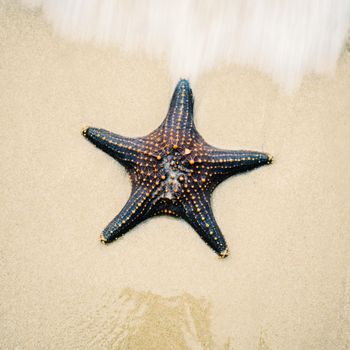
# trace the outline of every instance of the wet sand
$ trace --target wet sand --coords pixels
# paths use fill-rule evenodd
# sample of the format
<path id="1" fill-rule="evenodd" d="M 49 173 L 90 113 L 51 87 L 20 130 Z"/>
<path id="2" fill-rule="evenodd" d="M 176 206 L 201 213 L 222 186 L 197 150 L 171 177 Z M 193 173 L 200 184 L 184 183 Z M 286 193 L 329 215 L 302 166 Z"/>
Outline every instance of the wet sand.
<path id="1" fill-rule="evenodd" d="M 113 49 L 69 42 L 56 36 L 40 15 L 11 6 L 0 5 L 0 122 L 1 179 L 0 312 L 0 349 L 157 349 L 169 344 L 168 349 L 227 349 L 242 350 L 291 349 L 324 350 L 345 349 L 350 346 L 349 313 L 350 309 L 349 238 L 350 56 L 345 52 L 333 77 L 309 76 L 294 96 L 287 96 L 267 77 L 253 70 L 233 66 L 223 67 L 202 77 L 193 84 L 195 99 L 195 121 L 199 131 L 208 142 L 221 148 L 262 150 L 274 154 L 274 165 L 226 180 L 213 194 L 213 209 L 232 253 L 229 258 L 220 261 L 185 222 L 167 217 L 154 218 L 135 228 L 118 242 L 105 246 L 98 242 L 99 233 L 124 204 L 130 192 L 129 178 L 123 168 L 86 141 L 80 134 L 81 127 L 88 125 L 105 128 L 127 136 L 143 136 L 159 125 L 166 113 L 174 85 L 163 62 L 152 60 L 142 54 L 132 55 Z"/>

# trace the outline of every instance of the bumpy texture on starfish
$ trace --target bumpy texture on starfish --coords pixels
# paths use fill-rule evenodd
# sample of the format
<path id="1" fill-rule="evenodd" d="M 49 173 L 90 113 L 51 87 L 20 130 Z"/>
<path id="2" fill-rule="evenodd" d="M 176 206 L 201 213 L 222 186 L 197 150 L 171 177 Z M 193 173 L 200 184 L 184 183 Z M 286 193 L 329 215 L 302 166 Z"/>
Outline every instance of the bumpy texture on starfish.
<path id="1" fill-rule="evenodd" d="M 155 131 L 144 137 L 134 138 L 124 137 L 105 130 L 89 127 L 84 129 L 82 134 L 99 148 L 110 155 L 124 166 L 130 175 L 132 186 L 130 198 L 120 212 L 103 231 L 100 237 L 102 242 L 107 243 L 116 239 L 144 220 L 152 216 L 164 214 L 180 217 L 187 221 L 207 244 L 221 257 L 226 257 L 228 253 L 227 244 L 215 220 L 210 203 L 210 197 L 212 192 L 218 184 L 232 175 L 247 171 L 260 166 L 271 163 L 272 158 L 269 154 L 252 151 L 234 151 L 218 149 L 206 143 L 196 130 L 193 119 L 193 96 L 188 80 L 180 80 L 174 92 L 168 113 L 164 121 Z"/>

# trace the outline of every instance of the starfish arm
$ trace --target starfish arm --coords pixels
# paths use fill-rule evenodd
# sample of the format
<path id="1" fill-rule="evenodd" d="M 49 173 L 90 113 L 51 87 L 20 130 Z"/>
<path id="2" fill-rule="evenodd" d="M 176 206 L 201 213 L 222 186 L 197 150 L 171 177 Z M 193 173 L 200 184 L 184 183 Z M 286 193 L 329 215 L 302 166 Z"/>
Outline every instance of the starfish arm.
<path id="1" fill-rule="evenodd" d="M 194 229 L 207 244 L 221 257 L 226 257 L 229 253 L 226 242 L 217 224 L 210 205 L 210 199 L 206 195 L 202 193 L 195 196 L 191 196 L 186 203 L 183 203 L 184 211 L 183 217 Z"/>
<path id="2" fill-rule="evenodd" d="M 83 130 L 82 133 L 86 138 L 96 146 L 123 164 L 130 164 L 135 163 L 144 155 L 148 155 L 148 151 L 144 141 L 140 138 L 131 138 L 122 136 L 103 129 L 88 127 Z"/>
<path id="3" fill-rule="evenodd" d="M 193 103 L 194 105 L 192 90 L 187 80 L 180 80 L 176 87 L 172 97 L 168 113 L 162 125 L 164 132 L 164 138 L 167 144 L 172 145 L 185 145 L 190 143 L 194 127 L 193 118 Z"/>
<path id="4" fill-rule="evenodd" d="M 127 202 L 119 213 L 108 225 L 103 231 L 100 237 L 102 242 L 108 243 L 120 237 L 141 222 L 146 219 L 150 216 L 151 199 L 150 194 L 148 189 L 142 187 L 138 187 L 130 196 Z"/>
<path id="5" fill-rule="evenodd" d="M 272 163 L 272 156 L 266 153 L 252 151 L 238 150 L 240 151 L 223 150 L 210 147 L 205 147 L 202 151 L 194 156 L 194 161 L 199 167 L 209 171 L 212 177 L 217 180 L 223 180 L 232 175 L 251 170 L 258 167 Z"/>

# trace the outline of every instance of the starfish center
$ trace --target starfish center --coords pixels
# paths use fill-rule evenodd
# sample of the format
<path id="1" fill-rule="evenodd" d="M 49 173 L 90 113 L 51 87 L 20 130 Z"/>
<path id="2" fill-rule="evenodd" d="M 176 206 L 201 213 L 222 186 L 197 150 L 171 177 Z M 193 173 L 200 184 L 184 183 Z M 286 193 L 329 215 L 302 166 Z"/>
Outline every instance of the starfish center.
<path id="1" fill-rule="evenodd" d="M 191 171 L 185 165 L 187 160 L 176 147 L 167 155 L 163 158 L 160 164 L 160 169 L 161 179 L 163 180 L 162 185 L 164 189 L 161 196 L 162 198 L 166 198 L 174 200 L 177 200 L 180 196 L 187 182 L 187 174 Z"/>

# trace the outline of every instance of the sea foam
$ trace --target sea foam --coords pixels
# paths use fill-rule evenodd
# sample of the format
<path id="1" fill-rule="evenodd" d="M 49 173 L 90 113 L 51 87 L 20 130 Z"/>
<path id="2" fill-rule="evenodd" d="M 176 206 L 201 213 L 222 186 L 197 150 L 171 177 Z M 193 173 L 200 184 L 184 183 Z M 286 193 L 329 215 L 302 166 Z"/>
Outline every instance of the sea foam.
<path id="1" fill-rule="evenodd" d="M 350 12 L 350 0 L 179 0 L 175 1 L 169 0 L 21 0 L 24 5 L 35 8 L 40 6 L 45 16 L 58 33 L 75 40 L 92 40 L 98 43 L 115 45 L 127 50 L 142 50 L 155 57 L 166 58 L 173 79 L 188 78 L 193 82 L 202 73 L 225 64 L 237 64 L 251 66 L 265 73 L 280 84 L 286 90 L 293 91 L 301 82 L 305 74 L 332 72 L 341 53 L 345 43 L 349 26 Z"/>

